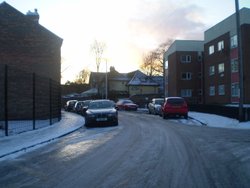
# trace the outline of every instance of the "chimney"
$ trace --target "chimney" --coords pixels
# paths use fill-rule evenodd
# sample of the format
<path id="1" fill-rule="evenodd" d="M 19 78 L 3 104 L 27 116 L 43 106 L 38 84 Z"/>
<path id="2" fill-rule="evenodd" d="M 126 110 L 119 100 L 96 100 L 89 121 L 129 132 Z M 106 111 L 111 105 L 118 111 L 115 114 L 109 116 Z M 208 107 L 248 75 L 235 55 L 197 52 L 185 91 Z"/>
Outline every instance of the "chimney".
<path id="1" fill-rule="evenodd" d="M 26 14 L 27 17 L 37 23 L 39 22 L 39 17 L 38 10 L 36 9 L 34 9 L 34 12 L 33 12 L 29 10 Z"/>

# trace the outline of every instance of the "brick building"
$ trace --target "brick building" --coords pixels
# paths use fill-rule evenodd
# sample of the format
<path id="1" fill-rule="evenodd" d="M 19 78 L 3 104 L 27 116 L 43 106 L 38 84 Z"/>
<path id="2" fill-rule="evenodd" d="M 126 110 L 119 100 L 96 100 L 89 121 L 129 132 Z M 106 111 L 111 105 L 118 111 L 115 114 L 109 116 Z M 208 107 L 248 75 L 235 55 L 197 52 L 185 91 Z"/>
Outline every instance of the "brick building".
<path id="1" fill-rule="evenodd" d="M 0 120 L 6 119 L 9 120 L 30 119 L 35 116 L 37 118 L 43 118 L 56 117 L 60 116 L 61 103 L 60 100 L 61 58 L 61 46 L 63 40 L 39 24 L 39 16 L 36 9 L 34 13 L 29 11 L 26 16 L 5 2 L 2 3 L 0 3 L 0 76 Z M 34 108 L 36 109 L 34 113 Z"/>
<path id="2" fill-rule="evenodd" d="M 166 82 L 166 96 L 181 96 L 185 98 L 188 102 L 194 104 L 198 104 L 203 102 L 202 94 L 203 86 L 202 78 L 203 50 L 204 42 L 200 41 L 176 40 L 169 48 L 164 55 L 164 60 L 167 66 L 166 75 L 167 75 Z"/>
<path id="3" fill-rule="evenodd" d="M 224 20 L 220 22 L 206 31 L 205 30 L 204 60 L 205 92 L 204 90 L 206 104 L 222 104 L 239 103 L 239 73 L 238 50 L 237 33 L 236 22 L 236 18 L 235 13 Z M 242 58 L 244 74 L 244 93 L 245 99 L 244 103 L 250 103 L 250 73 L 250 19 L 250 9 L 246 8 L 240 9 L 240 17 L 242 49 Z"/>
<path id="4" fill-rule="evenodd" d="M 166 76 L 166 96 L 181 96 L 186 98 L 189 103 L 198 104 L 196 103 L 209 104 L 230 104 L 239 102 L 239 73 L 238 50 L 236 23 L 235 13 L 204 32 L 205 41 L 176 40 L 170 47 L 164 55 L 164 60 L 168 65 L 165 76 Z M 249 104 L 250 102 L 250 50 L 250 8 L 244 8 L 240 10 L 240 17 L 242 49 L 242 56 L 244 76 L 244 103 Z"/>
<path id="5" fill-rule="evenodd" d="M 29 11 L 26 16 L 5 2 L 0 4 L 0 64 L 5 64 L 30 72 L 34 72 L 38 74 L 52 79 L 55 81 L 60 82 L 61 76 L 60 77 L 61 59 L 61 51 L 62 39 L 51 32 L 42 26 L 38 23 L 39 17 L 36 9 L 34 13 Z"/>

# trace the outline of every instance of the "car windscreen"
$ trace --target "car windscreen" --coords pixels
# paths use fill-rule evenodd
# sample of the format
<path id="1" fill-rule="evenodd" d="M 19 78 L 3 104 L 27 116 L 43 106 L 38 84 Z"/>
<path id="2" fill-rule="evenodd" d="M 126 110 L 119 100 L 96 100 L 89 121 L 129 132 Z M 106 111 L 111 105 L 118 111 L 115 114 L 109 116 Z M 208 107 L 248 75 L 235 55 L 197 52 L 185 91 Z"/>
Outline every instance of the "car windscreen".
<path id="1" fill-rule="evenodd" d="M 87 108 L 92 109 L 96 109 L 109 108 L 113 108 L 114 106 L 114 104 L 112 102 L 108 101 L 93 101 L 89 103 L 89 107 Z"/>
<path id="2" fill-rule="evenodd" d="M 130 100 L 124 100 L 123 102 L 124 104 L 129 103 L 134 103 Z"/>
<path id="3" fill-rule="evenodd" d="M 156 101 L 155 99 L 155 104 L 163 105 L 162 104 L 164 103 L 164 99 L 160 100 L 162 99 L 157 99 Z"/>

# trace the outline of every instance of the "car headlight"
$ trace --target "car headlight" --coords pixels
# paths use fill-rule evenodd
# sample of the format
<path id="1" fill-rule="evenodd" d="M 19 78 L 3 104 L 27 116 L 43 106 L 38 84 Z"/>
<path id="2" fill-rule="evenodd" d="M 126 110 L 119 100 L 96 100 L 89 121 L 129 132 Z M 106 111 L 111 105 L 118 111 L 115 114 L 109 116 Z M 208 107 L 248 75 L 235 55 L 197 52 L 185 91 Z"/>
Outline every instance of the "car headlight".
<path id="1" fill-rule="evenodd" d="M 91 114 L 89 113 L 86 115 L 90 118 L 94 118 L 95 116 L 95 114 Z"/>
<path id="2" fill-rule="evenodd" d="M 106 116 L 111 117 L 115 117 L 116 115 L 116 113 L 110 113 Z"/>

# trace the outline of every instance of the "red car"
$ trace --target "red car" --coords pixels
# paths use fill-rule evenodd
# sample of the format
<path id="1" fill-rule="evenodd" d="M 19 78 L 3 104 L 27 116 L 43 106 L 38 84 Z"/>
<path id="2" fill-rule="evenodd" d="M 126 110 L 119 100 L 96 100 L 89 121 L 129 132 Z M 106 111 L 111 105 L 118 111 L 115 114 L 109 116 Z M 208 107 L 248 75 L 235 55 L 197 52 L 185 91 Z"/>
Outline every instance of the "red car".
<path id="1" fill-rule="evenodd" d="M 164 105 L 162 107 L 162 117 L 165 119 L 169 117 L 170 116 L 184 116 L 185 119 L 189 118 L 188 117 L 188 106 L 184 98 L 178 97 L 167 97 L 165 100 Z"/>
<path id="2" fill-rule="evenodd" d="M 128 99 L 120 99 L 116 104 L 116 108 L 119 110 L 131 110 L 136 111 L 138 107 L 138 105 L 134 103 L 132 103 L 134 102 Z"/>

